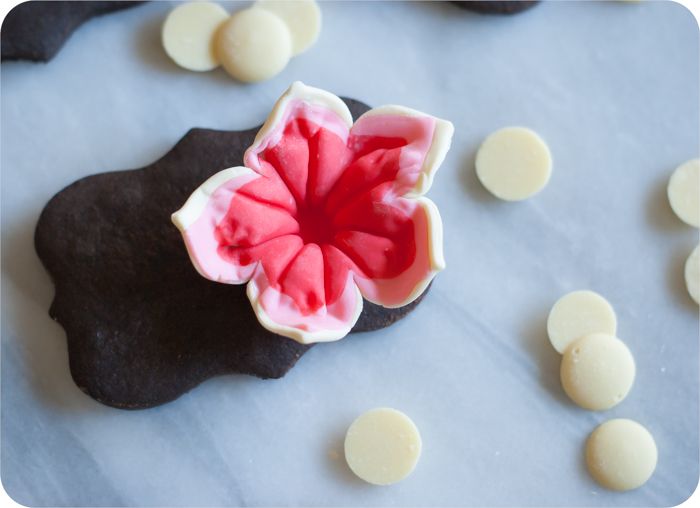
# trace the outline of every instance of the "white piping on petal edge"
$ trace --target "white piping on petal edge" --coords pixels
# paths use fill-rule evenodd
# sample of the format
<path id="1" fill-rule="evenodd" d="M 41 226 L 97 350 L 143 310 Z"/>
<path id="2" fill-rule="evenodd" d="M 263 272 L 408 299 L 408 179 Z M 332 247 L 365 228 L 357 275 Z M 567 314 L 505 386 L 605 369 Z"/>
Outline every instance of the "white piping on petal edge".
<path id="1" fill-rule="evenodd" d="M 298 328 L 278 323 L 272 319 L 270 315 L 264 309 L 260 301 L 261 294 L 257 285 L 254 280 L 255 276 L 249 281 L 246 291 L 256 316 L 260 324 L 269 331 L 292 339 L 302 344 L 310 344 L 320 342 L 330 342 L 339 340 L 345 337 L 351 330 L 359 318 L 363 308 L 363 298 L 358 287 L 353 280 L 350 273 L 346 284 L 346 288 L 350 285 L 355 294 L 356 306 L 352 317 L 347 327 L 335 329 L 325 329 L 313 331 L 302 330 Z M 269 286 L 265 291 L 277 291 Z"/>
<path id="2" fill-rule="evenodd" d="M 429 150 L 424 159 L 421 169 L 421 173 L 413 189 L 409 192 L 404 194 L 404 197 L 410 198 L 420 196 L 428 192 L 433 182 L 434 175 L 443 162 L 450 148 L 454 130 L 453 124 L 449 121 L 435 117 L 413 109 L 397 105 L 385 105 L 370 110 L 360 116 L 357 121 L 365 117 L 380 115 L 398 115 L 412 117 L 426 117 L 435 120 L 435 127 Z"/>
<path id="3" fill-rule="evenodd" d="M 275 129 L 279 126 L 282 121 L 289 102 L 296 100 L 300 100 L 307 103 L 322 106 L 336 113 L 342 121 L 346 124 L 349 130 L 353 124 L 352 116 L 347 106 L 340 98 L 333 94 L 324 90 L 304 85 L 301 81 L 297 81 L 292 84 L 276 102 L 271 112 L 257 134 L 253 143 L 246 151 L 244 157 L 244 161 L 248 160 L 249 154 L 261 151 L 265 149 L 262 145 L 265 140 L 274 133 Z"/>

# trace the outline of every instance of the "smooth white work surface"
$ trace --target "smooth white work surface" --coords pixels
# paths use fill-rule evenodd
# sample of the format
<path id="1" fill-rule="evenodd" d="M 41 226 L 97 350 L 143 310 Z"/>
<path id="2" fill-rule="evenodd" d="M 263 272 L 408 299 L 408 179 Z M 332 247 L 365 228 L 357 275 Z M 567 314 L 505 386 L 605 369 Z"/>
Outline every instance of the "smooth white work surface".
<path id="1" fill-rule="evenodd" d="M 322 3 L 323 29 L 317 45 L 298 57 L 274 80 L 255 85 L 236 84 L 221 69 L 204 75 L 178 69 L 160 48 L 159 26 L 173 3 L 155 2 L 90 21 L 79 29 L 50 64 L 2 63 L 2 483 L 23 504 L 61 506 L 143 505 L 546 506 L 663 506 L 679 504 L 694 490 L 698 477 L 698 308 L 684 289 L 683 264 L 698 241 L 697 231 L 678 221 L 665 198 L 668 177 L 679 163 L 698 156 L 698 26 L 688 11 L 673 2 L 545 3 L 514 17 L 479 16 L 443 3 Z M 47 314 L 54 289 L 32 246 L 33 230 L 42 207 L 52 195 L 76 179 L 92 173 L 144 166 L 162 155 L 191 127 L 247 128 L 261 123 L 277 96 L 296 79 L 374 105 L 401 104 L 452 120 L 455 126 L 454 143 L 429 195 L 439 206 L 444 221 L 447 270 L 438 276 L 430 294 L 411 316 L 386 330 L 314 347 L 284 379 L 271 381 L 232 375 L 208 381 L 173 403 L 151 410 L 131 412 L 104 407 L 80 392 L 70 380 L 64 331 Z M 575 289 L 591 289 L 608 298 L 618 314 L 618 334 L 635 356 L 638 377 L 627 399 L 610 411 L 594 413 L 575 407 L 559 386 L 559 355 L 550 347 L 545 326 L 550 307 L 560 296 Z M 342 445 L 346 429 L 358 414 L 379 406 L 394 407 L 408 414 L 420 429 L 424 447 L 420 463 L 408 480 L 390 487 L 373 487 L 355 478 L 344 463 Z M 524 125 L 537 131 L 551 148 L 554 164 L 550 184 L 531 200 L 517 203 L 500 202 L 480 186 L 472 166 L 476 150 L 487 134 L 507 125 Z M 659 448 L 658 470 L 643 488 L 623 494 L 604 491 L 587 475 L 583 453 L 586 436 L 601 422 L 616 417 L 635 419 L 651 431 Z"/>

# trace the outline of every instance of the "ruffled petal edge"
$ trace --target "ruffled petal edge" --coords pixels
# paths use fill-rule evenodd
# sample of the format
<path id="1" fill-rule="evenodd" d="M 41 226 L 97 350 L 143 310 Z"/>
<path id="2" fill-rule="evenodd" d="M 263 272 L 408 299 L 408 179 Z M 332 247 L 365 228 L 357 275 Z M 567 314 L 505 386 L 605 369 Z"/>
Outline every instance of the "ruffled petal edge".
<path id="1" fill-rule="evenodd" d="M 443 162 L 450 148 L 454 130 L 453 124 L 447 120 L 441 119 L 407 107 L 395 105 L 386 105 L 370 109 L 358 118 L 352 128 L 352 132 L 362 134 L 391 136 L 391 133 L 381 128 L 375 131 L 367 121 L 375 117 L 404 117 L 412 119 L 425 119 L 434 122 L 433 134 L 425 151 L 419 174 L 415 176 L 415 182 L 412 187 L 402 195 L 408 198 L 421 196 L 428 192 L 431 186 L 436 172 Z"/>
<path id="2" fill-rule="evenodd" d="M 389 279 L 371 279 L 362 276 L 360 270 L 354 271 L 354 277 L 363 297 L 373 303 L 389 308 L 401 307 L 412 302 L 422 294 L 438 272 L 446 267 L 443 250 L 443 234 L 442 221 L 437 207 L 430 199 L 423 197 L 418 197 L 406 200 L 405 204 L 415 204 L 420 213 L 414 215 L 414 235 L 416 243 L 416 257 L 412 265 L 396 277 Z"/>
<path id="3" fill-rule="evenodd" d="M 312 314 L 302 315 L 297 306 L 291 298 L 268 284 L 264 271 L 259 269 L 247 285 L 247 294 L 257 318 L 262 326 L 273 333 L 285 336 L 303 344 L 336 341 L 343 338 L 349 333 L 361 314 L 363 306 L 363 298 L 350 273 L 348 276 L 342 296 L 330 306 L 323 306 Z"/>

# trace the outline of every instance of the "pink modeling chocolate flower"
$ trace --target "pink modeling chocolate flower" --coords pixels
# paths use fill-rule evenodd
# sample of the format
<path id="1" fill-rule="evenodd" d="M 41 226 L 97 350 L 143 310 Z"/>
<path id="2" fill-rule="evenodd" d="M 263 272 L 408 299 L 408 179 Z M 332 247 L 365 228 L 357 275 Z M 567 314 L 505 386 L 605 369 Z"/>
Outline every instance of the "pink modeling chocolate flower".
<path id="1" fill-rule="evenodd" d="M 346 105 L 336 95 L 297 82 L 280 98 L 244 158 L 245 167 L 234 167 L 218 172 L 199 187 L 172 218 L 184 237 L 191 260 L 201 275 L 215 281 L 232 284 L 248 283 L 247 293 L 259 321 L 266 329 L 304 343 L 338 340 L 349 332 L 361 313 L 363 298 L 386 307 L 400 307 L 418 298 L 438 271 L 444 268 L 441 219 L 434 203 L 424 197 L 450 146 L 453 129 L 451 123 L 401 106 L 385 106 L 369 110 L 354 123 Z"/>

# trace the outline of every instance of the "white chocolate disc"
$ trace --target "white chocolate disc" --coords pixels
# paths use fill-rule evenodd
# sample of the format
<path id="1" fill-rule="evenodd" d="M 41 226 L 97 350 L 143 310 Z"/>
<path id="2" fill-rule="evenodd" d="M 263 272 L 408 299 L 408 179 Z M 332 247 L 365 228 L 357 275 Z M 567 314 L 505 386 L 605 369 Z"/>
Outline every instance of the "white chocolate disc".
<path id="1" fill-rule="evenodd" d="M 379 408 L 368 411 L 356 419 L 348 429 L 345 440 L 345 457 L 350 468 L 359 478 L 376 485 L 386 485 L 395 483 L 407 477 L 414 469 L 420 456 L 422 443 L 418 429 L 406 415 L 394 409 L 386 408 Z"/>
<path id="2" fill-rule="evenodd" d="M 636 369 L 632 354 L 624 343 L 614 336 L 605 334 L 591 334 L 578 339 L 570 344 L 564 353 L 561 364 L 560 375 L 563 388 L 572 401 L 583 408 L 596 411 L 608 409 L 618 404 L 627 396 L 634 382 Z"/>
<path id="3" fill-rule="evenodd" d="M 222 65 L 231 76 L 243 82 L 255 82 L 269 79 L 283 70 L 289 61 L 291 54 L 291 38 L 289 30 L 284 22 L 276 15 L 266 10 L 258 8 L 249 8 L 237 12 L 219 28 L 216 39 L 216 48 L 218 57 Z"/>
<path id="4" fill-rule="evenodd" d="M 658 453 L 654 439 L 647 429 L 635 421 L 627 419 L 614 419 L 606 422 L 597 427 L 590 435 L 587 441 L 585 454 L 587 466 L 590 473 L 599 484 L 606 488 L 619 491 L 631 490 L 641 486 L 650 478 L 656 468 Z"/>
<path id="5" fill-rule="evenodd" d="M 219 5 L 214 3 L 197 1 L 181 4 L 170 12 L 162 27 L 161 38 L 164 49 L 171 59 L 178 65 L 186 69 L 194 71 L 208 71 L 217 67 L 219 63 L 215 53 L 213 43 L 216 30 L 229 16 L 226 10 Z"/>
<path id="6" fill-rule="evenodd" d="M 685 265 L 685 279 L 687 288 L 690 295 L 696 303 L 700 304 L 700 246 L 696 247 L 688 258 Z"/>
<path id="7" fill-rule="evenodd" d="M 536 133 L 529 129 L 521 127 L 508 127 L 499 130 L 489 135 L 479 148 L 476 159 L 476 171 L 479 179 L 486 189 L 498 198 L 509 201 L 518 201 L 528 198 L 540 191 L 547 183 L 551 174 L 552 161 L 550 152 L 546 144 Z"/>
<path id="8" fill-rule="evenodd" d="M 554 305 L 549 314 L 547 324 L 547 331 L 551 344 L 558 352 L 563 354 L 569 344 L 580 337 L 594 333 L 604 333 L 615 336 L 617 329 L 617 320 L 613 308 L 607 300 L 593 291 L 582 290 L 569 293 L 560 298 Z"/>
<path id="9" fill-rule="evenodd" d="M 693 159 L 677 167 L 669 181 L 667 191 L 669 200 L 671 207 L 675 213 L 681 220 L 690 225 L 696 227 L 700 227 L 700 159 Z"/>
<path id="10" fill-rule="evenodd" d="M 290 32 L 292 45 L 292 56 L 296 56 L 311 47 L 317 41 L 321 28 L 321 12 L 319 7 L 315 0 L 258 0 L 254 6 L 265 9 L 279 16 L 286 24 Z"/>

